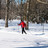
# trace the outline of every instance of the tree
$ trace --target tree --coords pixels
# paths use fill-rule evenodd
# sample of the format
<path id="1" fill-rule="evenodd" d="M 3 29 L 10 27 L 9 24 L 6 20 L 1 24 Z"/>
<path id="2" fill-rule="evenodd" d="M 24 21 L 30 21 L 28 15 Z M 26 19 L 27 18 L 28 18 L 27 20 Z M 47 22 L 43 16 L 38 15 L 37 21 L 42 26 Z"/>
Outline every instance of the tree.
<path id="1" fill-rule="evenodd" d="M 21 0 L 21 11 L 20 9 L 21 13 L 21 19 L 23 19 L 23 0 Z"/>
<path id="2" fill-rule="evenodd" d="M 27 0 L 27 9 L 26 20 L 26 26 L 27 24 L 26 30 L 30 29 L 29 28 L 28 25 L 29 27 L 29 18 L 30 12 L 29 14 L 30 8 L 30 4 L 31 0 Z"/>
<path id="3" fill-rule="evenodd" d="M 1 0 L 0 1 L 0 20 L 1 18 Z"/>
<path id="4" fill-rule="evenodd" d="M 17 9 L 15 0 L 11 0 L 9 6 L 9 18 L 8 16 L 9 20 L 11 20 L 16 19 Z"/>
<path id="5" fill-rule="evenodd" d="M 5 27 L 8 27 L 8 22 L 9 10 L 9 5 L 10 1 L 8 0 L 6 0 L 6 11 L 5 22 Z"/>

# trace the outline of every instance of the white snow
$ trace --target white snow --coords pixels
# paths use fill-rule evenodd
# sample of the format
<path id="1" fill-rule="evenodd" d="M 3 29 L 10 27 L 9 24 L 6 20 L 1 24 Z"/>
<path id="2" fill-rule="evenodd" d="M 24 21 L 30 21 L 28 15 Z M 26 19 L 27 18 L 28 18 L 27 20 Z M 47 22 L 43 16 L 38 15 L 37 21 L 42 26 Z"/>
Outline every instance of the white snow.
<path id="1" fill-rule="evenodd" d="M 34 23 L 36 24 L 30 23 L 29 24 L 29 30 L 26 30 L 27 34 L 22 34 L 21 29 L 21 27 L 16 24 L 20 23 L 20 20 L 14 20 L 10 22 L 10 20 L 8 24 L 10 26 L 7 28 L 3 27 L 5 26 L 5 21 L 4 20 L 0 20 L 0 48 L 10 48 L 23 47 L 40 47 L 44 48 L 42 47 L 48 48 L 48 24 L 45 24 L 44 22 L 44 26 L 42 25 L 41 27 L 41 24 L 38 24 Z M 44 33 L 43 30 L 43 26 L 44 28 Z"/>

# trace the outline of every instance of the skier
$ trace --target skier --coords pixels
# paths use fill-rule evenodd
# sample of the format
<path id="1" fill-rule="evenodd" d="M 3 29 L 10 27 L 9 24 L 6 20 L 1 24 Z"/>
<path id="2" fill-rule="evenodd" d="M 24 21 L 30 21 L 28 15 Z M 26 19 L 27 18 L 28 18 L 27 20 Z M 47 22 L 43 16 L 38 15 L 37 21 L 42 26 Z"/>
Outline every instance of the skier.
<path id="1" fill-rule="evenodd" d="M 28 34 L 26 33 L 24 27 L 25 29 L 26 25 L 23 21 L 22 19 L 20 24 L 17 25 L 21 25 L 22 29 L 22 35 L 24 31 L 25 34 Z"/>

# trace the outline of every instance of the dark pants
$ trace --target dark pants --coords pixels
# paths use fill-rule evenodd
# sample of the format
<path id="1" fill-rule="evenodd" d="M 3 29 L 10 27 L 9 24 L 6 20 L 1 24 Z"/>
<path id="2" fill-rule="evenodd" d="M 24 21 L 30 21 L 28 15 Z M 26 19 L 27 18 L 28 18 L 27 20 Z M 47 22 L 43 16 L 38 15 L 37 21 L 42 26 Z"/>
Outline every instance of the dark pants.
<path id="1" fill-rule="evenodd" d="M 22 35 L 24 31 L 25 34 L 27 34 L 24 29 L 23 27 L 22 29 Z"/>

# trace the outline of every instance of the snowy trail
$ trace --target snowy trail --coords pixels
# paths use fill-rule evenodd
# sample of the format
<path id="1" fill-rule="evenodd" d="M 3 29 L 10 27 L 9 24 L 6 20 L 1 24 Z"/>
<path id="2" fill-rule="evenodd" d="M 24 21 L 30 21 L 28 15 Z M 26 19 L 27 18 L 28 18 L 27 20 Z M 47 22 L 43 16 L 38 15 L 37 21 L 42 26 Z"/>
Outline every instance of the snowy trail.
<path id="1" fill-rule="evenodd" d="M 38 35 L 37 35 L 29 33 L 27 35 L 25 34 L 22 35 L 21 33 L 13 32 L 0 32 L 0 48 L 3 48 L 4 45 L 4 48 L 8 48 L 19 47 L 30 47 L 43 46 L 47 46 L 48 44 L 48 38 L 44 37 L 46 35 L 40 35 L 42 36 Z"/>
<path id="2" fill-rule="evenodd" d="M 10 48 L 23 47 L 43 47 L 41 48 L 46 47 L 47 48 L 48 46 L 48 24 L 44 24 L 45 32 L 44 33 L 42 32 L 43 26 L 42 27 L 40 23 L 39 25 L 30 23 L 29 26 L 30 29 L 25 31 L 28 33 L 26 34 L 21 34 L 21 28 L 20 30 L 21 27 L 18 28 L 17 23 L 21 22 L 17 20 L 15 20 L 10 23 L 9 21 L 9 27 L 7 28 L 4 27 L 5 22 L 2 20 L 0 20 L 0 26 L 1 24 L 0 29 L 0 48 Z M 38 29 L 37 30 L 37 28 L 38 28 Z M 18 29 L 19 29 L 19 30 L 18 31 Z M 46 31 L 46 29 L 47 29 L 47 30 Z"/>

